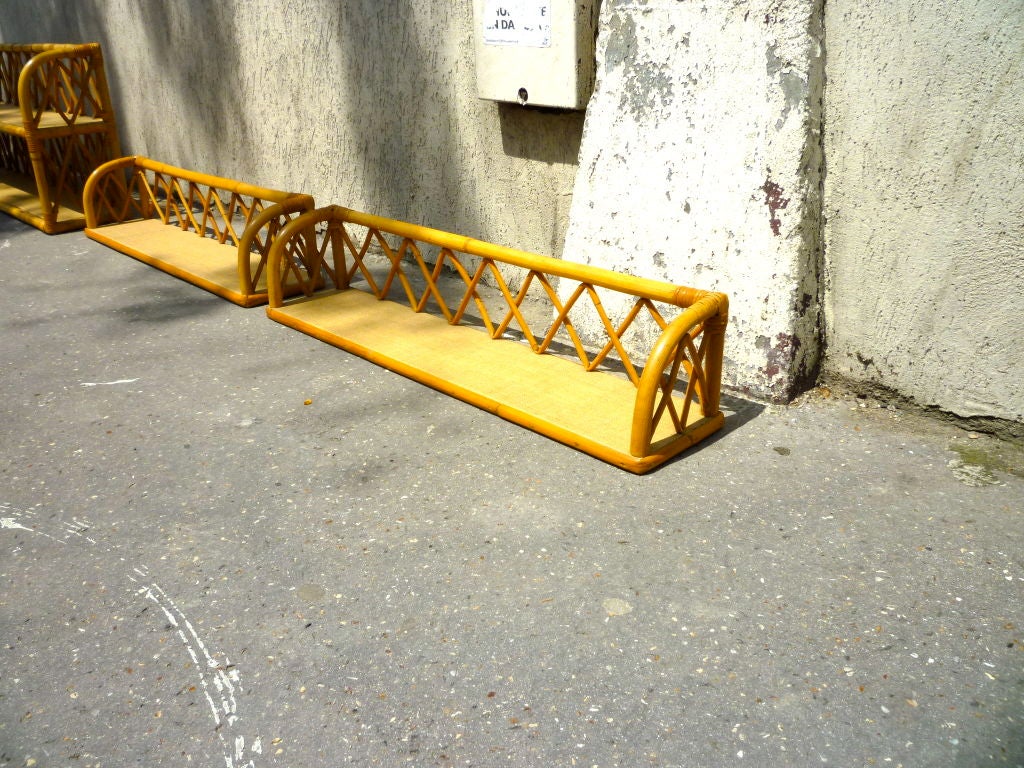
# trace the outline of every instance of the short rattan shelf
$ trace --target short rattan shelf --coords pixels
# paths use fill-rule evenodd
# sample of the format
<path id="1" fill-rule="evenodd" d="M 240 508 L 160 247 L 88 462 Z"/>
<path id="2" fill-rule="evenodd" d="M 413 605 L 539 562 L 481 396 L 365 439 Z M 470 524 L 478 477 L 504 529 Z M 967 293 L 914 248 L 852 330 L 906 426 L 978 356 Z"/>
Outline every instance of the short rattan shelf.
<path id="1" fill-rule="evenodd" d="M 312 196 L 254 186 L 247 183 L 180 168 L 143 157 L 129 156 L 108 162 L 96 170 L 87 181 L 83 195 L 88 237 L 242 306 L 249 307 L 267 303 L 266 268 L 270 247 L 276 234 L 293 217 L 314 208 Z"/>

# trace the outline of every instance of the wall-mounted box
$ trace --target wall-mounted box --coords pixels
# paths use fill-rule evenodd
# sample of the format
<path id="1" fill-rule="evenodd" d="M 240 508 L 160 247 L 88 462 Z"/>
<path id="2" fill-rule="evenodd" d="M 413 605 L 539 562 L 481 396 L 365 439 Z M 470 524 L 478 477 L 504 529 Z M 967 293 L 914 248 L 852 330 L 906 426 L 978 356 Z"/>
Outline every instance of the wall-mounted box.
<path id="1" fill-rule="evenodd" d="M 478 94 L 480 98 L 538 106 L 572 109 L 584 109 L 593 89 L 595 73 L 595 40 L 597 0 L 474 0 L 474 29 Z"/>

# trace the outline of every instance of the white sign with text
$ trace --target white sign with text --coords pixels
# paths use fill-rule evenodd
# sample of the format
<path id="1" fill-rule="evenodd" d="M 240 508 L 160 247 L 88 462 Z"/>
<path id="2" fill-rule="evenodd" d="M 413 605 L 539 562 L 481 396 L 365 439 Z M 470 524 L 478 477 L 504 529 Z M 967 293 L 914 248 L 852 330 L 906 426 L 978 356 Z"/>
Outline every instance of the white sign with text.
<path id="1" fill-rule="evenodd" d="M 547 48 L 551 46 L 551 0 L 484 0 L 483 32 L 485 45 L 503 45 Z"/>

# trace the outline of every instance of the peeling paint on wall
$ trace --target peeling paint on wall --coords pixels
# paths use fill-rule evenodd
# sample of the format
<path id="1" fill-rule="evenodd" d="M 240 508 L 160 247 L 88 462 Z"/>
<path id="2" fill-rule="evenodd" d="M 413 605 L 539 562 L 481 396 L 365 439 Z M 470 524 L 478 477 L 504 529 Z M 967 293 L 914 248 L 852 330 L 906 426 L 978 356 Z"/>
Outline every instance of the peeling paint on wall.
<path id="1" fill-rule="evenodd" d="M 762 12 L 728 0 L 709 0 L 703 3 L 603 3 L 598 44 L 598 82 L 587 114 L 565 252 L 594 264 L 729 294 L 731 318 L 726 340 L 725 385 L 769 400 L 786 400 L 816 367 L 819 352 L 820 194 L 821 0 L 772 1 Z M 774 341 L 758 345 L 758 337 Z"/>

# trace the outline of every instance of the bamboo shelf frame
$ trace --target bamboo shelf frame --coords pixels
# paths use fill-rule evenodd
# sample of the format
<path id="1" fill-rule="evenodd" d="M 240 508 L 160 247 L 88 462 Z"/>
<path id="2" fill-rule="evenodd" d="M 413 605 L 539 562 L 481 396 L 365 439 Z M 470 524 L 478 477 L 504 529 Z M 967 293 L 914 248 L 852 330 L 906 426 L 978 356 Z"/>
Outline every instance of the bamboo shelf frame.
<path id="1" fill-rule="evenodd" d="M 268 269 L 269 318 L 631 472 L 644 474 L 717 431 L 724 422 L 719 397 L 728 300 L 726 295 L 637 277 L 503 247 L 470 238 L 331 205 L 299 216 L 284 227 L 271 248 Z M 603 329 L 603 338 L 586 340 L 577 327 L 586 315 Z M 614 304 L 626 308 L 612 317 L 604 306 Z"/>
<path id="2" fill-rule="evenodd" d="M 94 171 L 86 183 L 83 197 L 88 237 L 246 308 L 267 303 L 266 269 L 271 243 L 283 226 L 298 215 L 314 209 L 314 199 L 308 195 L 270 189 L 172 166 L 144 157 L 130 156 L 110 161 Z"/>
<path id="3" fill-rule="evenodd" d="M 81 196 L 87 177 L 97 166 L 121 154 L 116 121 L 107 84 L 101 48 L 97 43 L 74 45 L 48 44 L 0 45 L 0 209 L 51 235 L 85 227 Z"/>

